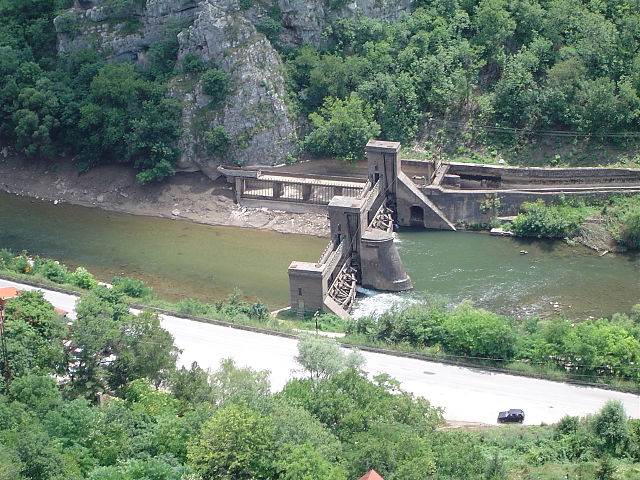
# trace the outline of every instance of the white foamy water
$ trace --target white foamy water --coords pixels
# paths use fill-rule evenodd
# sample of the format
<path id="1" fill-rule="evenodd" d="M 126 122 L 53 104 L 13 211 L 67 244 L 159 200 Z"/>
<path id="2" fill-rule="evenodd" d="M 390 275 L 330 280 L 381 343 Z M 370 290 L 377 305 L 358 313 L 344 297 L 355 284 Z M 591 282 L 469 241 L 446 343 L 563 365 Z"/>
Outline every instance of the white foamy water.
<path id="1" fill-rule="evenodd" d="M 368 316 L 379 315 L 391 309 L 396 306 L 404 306 L 416 303 L 418 299 L 412 298 L 408 293 L 395 293 L 381 292 L 361 287 L 357 287 L 357 291 L 361 296 L 357 297 L 355 305 L 351 313 L 352 318 L 356 319 Z"/>

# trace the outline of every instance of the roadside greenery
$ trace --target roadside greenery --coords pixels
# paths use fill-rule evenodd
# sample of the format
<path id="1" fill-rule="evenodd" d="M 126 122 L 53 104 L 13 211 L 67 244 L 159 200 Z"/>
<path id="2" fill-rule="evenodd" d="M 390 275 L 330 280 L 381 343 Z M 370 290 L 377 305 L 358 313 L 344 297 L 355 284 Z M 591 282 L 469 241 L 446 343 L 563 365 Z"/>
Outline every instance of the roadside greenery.
<path id="1" fill-rule="evenodd" d="M 548 320 L 529 318 L 519 321 L 476 308 L 468 300 L 451 309 L 442 299 L 425 299 L 413 305 L 393 309 L 381 315 L 346 321 L 329 314 L 299 318 L 290 315 L 271 317 L 266 305 L 259 301 L 251 303 L 244 300 L 240 292 L 235 290 L 225 301 L 206 303 L 187 298 L 176 303 L 156 299 L 151 288 L 143 282 L 127 277 L 114 277 L 112 295 L 134 303 L 194 316 L 292 333 L 293 329 L 312 331 L 317 328 L 323 331 L 346 332 L 344 343 L 403 351 L 470 365 L 479 365 L 559 380 L 566 379 L 607 384 L 635 390 L 640 379 L 640 369 L 636 367 L 640 361 L 640 305 L 634 306 L 628 314 L 615 314 L 612 318 L 573 320 L 561 317 Z M 49 259 L 29 258 L 25 252 L 15 255 L 7 250 L 0 250 L 0 271 L 15 275 L 17 280 L 23 278 L 79 290 L 103 291 L 91 274 L 81 267 L 70 275 L 65 266 Z M 318 371 L 314 364 L 324 357 L 333 358 L 336 363 L 331 371 L 341 371 L 343 367 L 359 365 L 357 356 L 342 359 L 323 344 L 314 344 L 313 337 L 302 343 L 304 353 L 299 362 L 316 377 L 324 377 L 326 372 Z"/>
<path id="2" fill-rule="evenodd" d="M 216 371 L 205 371 L 195 362 L 189 368 L 176 366 L 177 350 L 169 333 L 161 328 L 154 313 L 131 314 L 122 294 L 100 286 L 79 299 L 78 318 L 69 329 L 39 292 L 26 292 L 8 302 L 6 319 L 7 355 L 0 351 L 0 363 L 10 365 L 10 377 L 3 376 L 0 395 L 0 477 L 13 480 L 126 480 L 130 479 L 181 480 L 229 479 L 242 480 L 351 480 L 373 468 L 388 480 L 456 480 L 462 478 L 471 480 L 531 478 L 634 479 L 640 471 L 640 421 L 629 419 L 621 404 L 612 400 L 588 418 L 566 417 L 552 426 L 485 427 L 477 430 L 443 429 L 442 409 L 401 389 L 397 381 L 383 373 L 371 380 L 361 369 L 362 361 L 336 365 L 336 357 L 321 354 L 338 348 L 334 342 L 316 337 L 301 340 L 298 347 L 302 367 L 311 377 L 290 379 L 280 392 L 270 393 L 269 372 L 238 367 L 231 359 L 223 360 Z"/>
<path id="3" fill-rule="evenodd" d="M 348 324 L 345 342 L 358 343 L 372 343 L 379 346 L 410 347 L 411 351 L 452 360 L 548 375 L 555 371 L 559 376 L 583 381 L 604 382 L 624 380 L 633 388 L 640 380 L 640 305 L 635 306 L 629 314 L 616 314 L 610 319 L 589 319 L 578 321 L 560 317 L 545 321 L 529 318 L 520 322 L 473 307 L 470 302 L 464 302 L 452 309 L 439 302 L 426 300 L 414 305 L 399 307 L 375 317 L 366 317 L 354 320 Z M 518 364 L 528 368 L 517 368 Z"/>

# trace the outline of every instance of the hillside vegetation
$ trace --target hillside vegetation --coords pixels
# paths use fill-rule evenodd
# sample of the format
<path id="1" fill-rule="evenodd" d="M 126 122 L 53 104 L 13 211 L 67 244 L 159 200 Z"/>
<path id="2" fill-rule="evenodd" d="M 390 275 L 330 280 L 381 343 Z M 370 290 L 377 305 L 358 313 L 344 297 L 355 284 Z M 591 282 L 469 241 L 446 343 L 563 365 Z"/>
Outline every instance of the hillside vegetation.
<path id="1" fill-rule="evenodd" d="M 379 129 L 381 138 L 411 143 L 422 132 L 431 142 L 426 149 L 449 147 L 452 154 L 463 155 L 468 152 L 466 145 L 484 144 L 495 147 L 516 147 L 541 138 L 538 132 L 545 131 L 551 138 L 568 139 L 575 144 L 587 137 L 623 147 L 636 136 L 640 126 L 640 55 L 637 47 L 640 36 L 640 9 L 636 1 L 591 2 L 576 0 L 494 0 L 416 1 L 417 10 L 393 25 L 366 18 L 344 19 L 333 24 L 331 48 L 323 49 L 305 46 L 288 54 L 294 91 L 303 111 L 311 114 L 311 120 L 318 129 L 326 128 L 317 118 L 318 110 L 327 123 L 340 122 L 340 105 L 333 98 L 342 98 L 352 113 L 348 121 L 369 125 L 369 134 Z M 318 153 L 342 154 L 334 144 L 318 144 L 315 131 L 305 145 Z"/>
<path id="2" fill-rule="evenodd" d="M 416 1 L 399 21 L 390 23 L 358 15 L 333 19 L 319 43 L 296 46 L 278 41 L 286 26 L 276 2 L 239 2 L 239 12 L 264 7 L 268 13 L 256 26 L 285 58 L 289 110 L 303 122 L 300 151 L 352 159 L 362 155 L 364 143 L 371 137 L 413 143 L 426 155 L 447 155 L 474 161 L 496 161 L 504 156 L 508 161 L 543 164 L 595 164 L 615 161 L 637 166 L 637 133 L 640 129 L 640 8 L 637 1 L 523 0 Z M 28 157 L 49 158 L 66 153 L 83 169 L 101 162 L 129 162 L 140 170 L 140 182 L 160 179 L 175 172 L 182 130 L 192 127 L 181 123 L 182 96 L 169 94 L 171 80 L 179 77 L 183 85 L 196 81 L 211 99 L 203 114 L 202 153 L 220 161 L 234 161 L 231 151 L 247 146 L 248 137 L 236 138 L 209 117 L 230 92 L 228 76 L 210 61 L 202 61 L 194 51 L 178 61 L 178 34 L 185 25 L 167 28 L 166 39 L 150 43 L 143 64 L 105 59 L 113 52 L 79 48 L 59 56 L 56 50 L 56 33 L 71 38 L 84 34 L 76 16 L 65 13 L 72 6 L 70 0 L 0 0 L 0 135 Z M 130 35 L 137 28 L 140 2 L 110 2 L 118 14 L 110 20 L 121 26 L 110 35 Z M 346 5 L 332 1 L 324 7 L 339 13 Z"/>

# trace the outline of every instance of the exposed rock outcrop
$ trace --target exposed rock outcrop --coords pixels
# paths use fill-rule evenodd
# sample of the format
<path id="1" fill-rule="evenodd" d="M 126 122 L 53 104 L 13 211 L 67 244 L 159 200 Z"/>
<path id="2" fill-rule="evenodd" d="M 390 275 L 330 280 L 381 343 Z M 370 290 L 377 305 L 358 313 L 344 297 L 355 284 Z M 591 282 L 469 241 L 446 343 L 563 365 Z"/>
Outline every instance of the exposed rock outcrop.
<path id="1" fill-rule="evenodd" d="M 285 96 L 285 84 L 282 72 L 283 66 L 279 56 L 266 38 L 237 10 L 226 9 L 210 3 L 202 5 L 192 26 L 178 35 L 180 47 L 179 59 L 194 51 L 204 62 L 214 62 L 231 77 L 232 92 L 223 107 L 213 112 L 207 110 L 208 99 L 198 83 L 192 91 L 184 93 L 183 123 L 192 127 L 186 129 L 181 141 L 182 156 L 180 162 L 181 169 L 194 164 L 200 165 L 203 171 L 211 176 L 217 175 L 215 168 L 223 159 L 205 159 L 198 138 L 200 129 L 222 125 L 233 139 L 231 157 L 235 162 L 243 165 L 272 164 L 281 162 L 294 149 L 295 126 L 284 100 Z"/>
<path id="2" fill-rule="evenodd" d="M 182 119 L 183 133 L 180 143 L 181 156 L 177 167 L 188 171 L 200 170 L 213 177 L 219 175 L 215 167 L 221 163 L 234 163 L 244 165 L 281 163 L 293 150 L 296 139 L 294 119 L 286 104 L 282 62 L 278 53 L 262 33 L 265 20 L 278 24 L 279 33 L 271 38 L 281 45 L 297 46 L 308 43 L 319 45 L 326 41 L 331 22 L 338 18 L 362 15 L 389 21 L 397 20 L 402 13 L 410 9 L 411 0 L 261 0 L 179 0 L 74 0 L 74 7 L 54 20 L 58 37 L 58 51 L 62 54 L 83 48 L 97 49 L 108 59 L 126 59 L 145 64 L 148 50 L 153 42 L 178 36 L 180 59 L 192 52 L 206 62 L 214 62 L 231 77 L 232 92 L 223 105 L 211 109 L 210 98 L 203 93 L 199 74 L 177 74 L 171 83 L 170 94 L 183 103 Z M 206 152 L 203 135 L 206 129 L 222 125 L 232 138 L 229 154 L 220 159 Z"/>

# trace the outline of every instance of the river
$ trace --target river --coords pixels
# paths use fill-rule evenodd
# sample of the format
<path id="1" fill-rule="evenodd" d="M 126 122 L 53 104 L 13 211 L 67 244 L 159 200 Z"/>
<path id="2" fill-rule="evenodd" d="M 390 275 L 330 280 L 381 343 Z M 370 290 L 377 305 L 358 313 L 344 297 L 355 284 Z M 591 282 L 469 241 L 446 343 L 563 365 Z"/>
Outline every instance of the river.
<path id="1" fill-rule="evenodd" d="M 151 284 L 159 297 L 175 301 L 189 297 L 208 302 L 223 299 L 237 288 L 252 298 L 260 298 L 274 309 L 288 304 L 287 267 L 292 260 L 315 261 L 327 243 L 325 239 L 299 235 L 285 235 L 263 230 L 208 226 L 184 221 L 135 216 L 64 204 L 58 205 L 0 193 L 0 247 L 54 258 L 72 267 L 83 265 L 103 281 L 109 281 L 115 274 L 139 278 Z M 602 257 L 584 247 L 571 247 L 562 242 L 533 241 L 491 236 L 479 233 L 431 232 L 405 230 L 398 233 L 398 248 L 417 291 L 444 297 L 452 304 L 468 298 L 479 306 L 506 314 L 520 316 L 535 314 L 545 316 L 562 312 L 568 316 L 583 318 L 627 311 L 633 304 L 640 303 L 640 255 L 607 255 Z M 379 309 L 393 301 L 412 301 L 416 293 L 400 295 L 374 295 L 360 300 L 358 313 Z"/>

